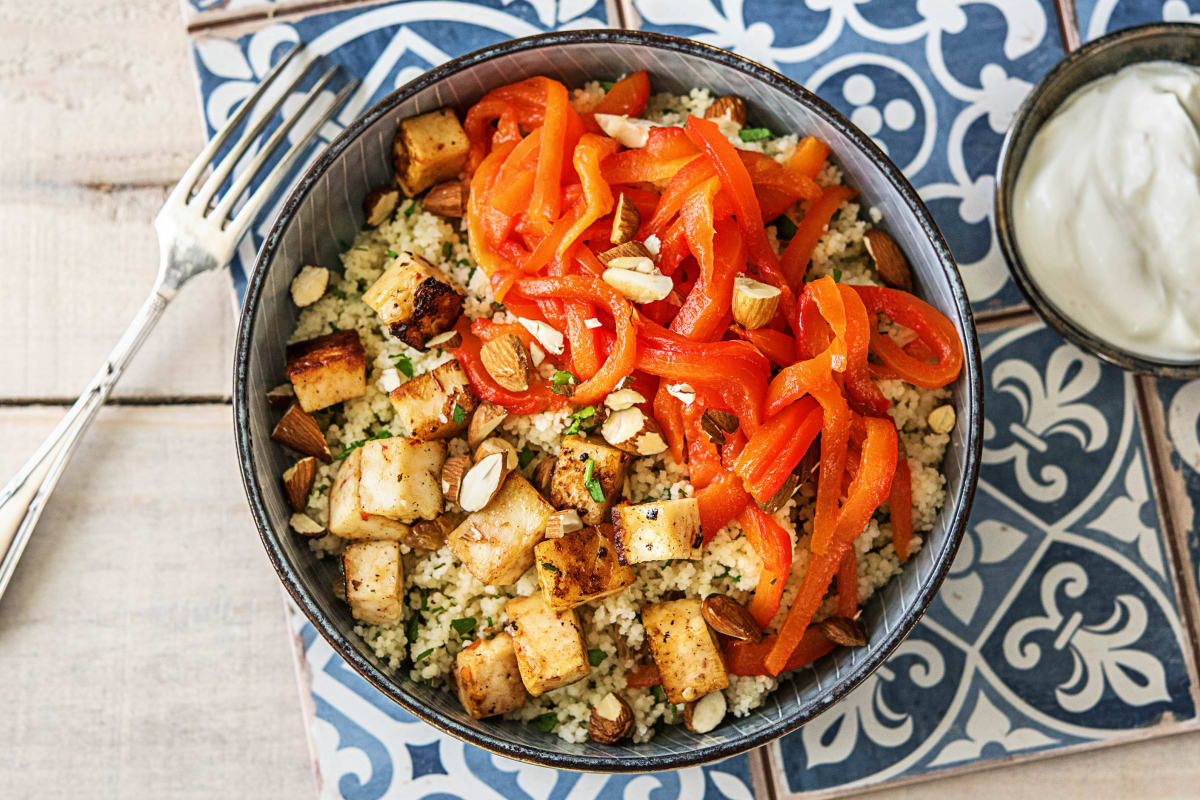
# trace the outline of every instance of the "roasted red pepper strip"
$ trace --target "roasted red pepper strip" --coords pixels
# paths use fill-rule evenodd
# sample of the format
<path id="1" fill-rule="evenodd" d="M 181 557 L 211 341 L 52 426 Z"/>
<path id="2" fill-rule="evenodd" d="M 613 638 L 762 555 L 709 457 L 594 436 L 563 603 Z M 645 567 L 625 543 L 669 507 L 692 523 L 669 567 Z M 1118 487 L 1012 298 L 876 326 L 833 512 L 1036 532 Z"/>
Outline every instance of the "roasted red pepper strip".
<path id="1" fill-rule="evenodd" d="M 575 148 L 572 163 L 581 181 L 585 208 L 582 214 L 565 234 L 556 251 L 556 258 L 563 259 L 566 252 L 589 226 L 613 210 L 614 198 L 611 189 L 601 174 L 600 161 L 615 150 L 617 144 L 613 139 L 589 133 L 582 136 Z"/>
<path id="2" fill-rule="evenodd" d="M 821 429 L 822 412 L 815 398 L 805 397 L 768 419 L 748 440 L 732 467 L 742 479 L 746 488 L 757 501 L 765 503 L 776 493 L 802 458 Z"/>
<path id="3" fill-rule="evenodd" d="M 747 329 L 739 325 L 732 325 L 729 329 L 735 336 L 751 343 L 773 363 L 782 366 L 791 365 L 796 359 L 796 342 L 794 337 L 782 332 L 767 328 Z"/>
<path id="4" fill-rule="evenodd" d="M 706 159 L 696 158 L 683 165 L 672 177 L 663 192 L 653 217 L 643 225 L 643 230 L 650 234 L 662 236 L 668 224 L 679 213 L 688 197 L 701 188 L 714 190 L 720 185 L 716 171 Z"/>
<path id="5" fill-rule="evenodd" d="M 909 354 L 888 337 L 872 328 L 871 351 L 902 380 L 923 388 L 941 388 L 956 379 L 961 369 L 963 361 L 963 347 L 952 322 L 931 305 L 909 293 L 894 288 L 854 286 L 869 313 L 883 315 L 895 322 L 914 331 L 922 342 L 937 356 L 937 362 L 932 364 L 921 361 Z"/>
<path id="6" fill-rule="evenodd" d="M 906 562 L 909 556 L 909 548 L 913 532 L 911 474 L 908 460 L 904 453 L 902 444 L 898 442 L 898 459 L 888 501 L 892 528 L 892 538 L 894 549 L 901 562 Z"/>
<path id="7" fill-rule="evenodd" d="M 559 397 L 550 392 L 544 382 L 532 386 L 528 391 L 519 393 L 509 391 L 499 386 L 483 366 L 479 353 L 482 343 L 473 333 L 465 317 L 461 317 L 455 327 L 462 339 L 462 344 L 452 352 L 465 371 L 473 389 L 482 399 L 504 407 L 512 414 L 523 415 L 538 413 L 561 401 Z"/>
<path id="8" fill-rule="evenodd" d="M 779 674 L 767 669 L 766 659 L 776 645 L 778 637 L 772 636 L 755 643 L 744 641 L 730 640 L 725 643 L 723 650 L 725 666 L 729 674 L 746 676 Z M 817 628 L 808 628 L 792 651 L 781 671 L 793 670 L 812 663 L 835 649 L 837 645 L 830 640 Z"/>
<path id="9" fill-rule="evenodd" d="M 653 415 L 662 429 L 674 461 L 679 464 L 684 464 L 685 440 L 685 432 L 681 409 L 682 405 L 678 399 L 669 394 L 666 390 L 671 381 L 665 378 L 659 380 L 658 388 L 653 400 Z"/>
<path id="10" fill-rule="evenodd" d="M 764 661 L 769 674 L 777 675 L 787 666 L 790 657 L 803 640 L 807 629 L 846 553 L 853 545 L 854 540 L 865 528 L 872 514 L 888 496 L 895 470 L 897 448 L 895 428 L 890 421 L 876 418 L 864 418 L 863 423 L 866 431 L 859 466 L 840 514 L 833 540 L 827 552 L 813 554 L 799 590 L 776 640 Z"/>
<path id="11" fill-rule="evenodd" d="M 867 358 L 872 327 L 871 322 L 865 307 L 856 291 L 847 285 L 838 285 L 843 301 L 846 320 L 845 336 L 847 359 L 846 369 L 844 373 L 844 388 L 851 407 L 858 413 L 874 416 L 886 415 L 891 404 L 872 379 Z"/>
<path id="12" fill-rule="evenodd" d="M 689 481 L 695 488 L 700 489 L 712 482 L 723 470 L 719 451 L 701 425 L 700 420 L 704 412 L 698 403 L 694 402 L 682 408 L 688 456 Z"/>
<path id="13" fill-rule="evenodd" d="M 627 687 L 638 688 L 647 688 L 661 684 L 661 677 L 657 665 L 652 663 L 648 663 L 639 665 L 626 674 L 626 683 Z"/>
<path id="14" fill-rule="evenodd" d="M 856 196 L 856 190 L 843 185 L 833 185 L 826 188 L 820 197 L 809 206 L 795 233 L 782 254 L 781 261 L 782 271 L 791 286 L 795 289 L 801 285 L 815 246 L 828 227 L 830 221 L 841 205 Z"/>
<path id="15" fill-rule="evenodd" d="M 752 500 L 750 496 L 744 489 L 740 478 L 733 471 L 723 470 L 711 483 L 696 492 L 695 496 L 698 502 L 703 540 L 705 545 L 715 536 L 717 532 L 742 512 Z"/>
<path id="16" fill-rule="evenodd" d="M 499 149 L 487 155 L 472 178 L 467 210 L 468 240 L 473 259 L 490 276 L 503 272 L 515 273 L 516 266 L 496 250 L 495 245 L 498 240 L 488 233 L 493 219 L 499 217 L 505 224 L 511 224 L 511 220 L 488 205 L 484 199 L 507 154 L 507 150 Z"/>
<path id="17" fill-rule="evenodd" d="M 811 136 L 801 139 L 787 163 L 788 168 L 799 174 L 814 180 L 824 166 L 830 150 L 829 146 L 824 142 Z"/>
<path id="18" fill-rule="evenodd" d="M 530 200 L 529 217 L 540 221 L 547 227 L 560 216 L 562 172 L 566 156 L 568 120 L 568 114 L 574 114 L 569 105 L 567 88 L 558 81 L 547 80 L 546 85 L 546 108 L 533 187 Z"/>
<path id="19" fill-rule="evenodd" d="M 843 557 L 837 573 L 837 587 L 836 612 L 838 616 L 853 619 L 858 611 L 858 571 L 856 550 L 850 546 Z"/>
<path id="20" fill-rule="evenodd" d="M 702 275 L 693 286 L 670 326 L 671 330 L 692 340 L 701 341 L 717 339 L 728 326 L 731 316 L 731 304 L 734 280 L 744 268 L 745 260 L 741 237 L 734 223 L 723 219 L 717 226 L 713 242 L 713 268 L 708 276 Z"/>
<path id="21" fill-rule="evenodd" d="M 762 562 L 762 570 L 752 599 L 747 608 L 761 628 L 765 628 L 778 611 L 782 594 L 792 567 L 793 547 L 790 535 L 774 518 L 761 510 L 754 504 L 748 504 L 740 518 L 745 535 Z"/>
<path id="22" fill-rule="evenodd" d="M 615 82 L 592 111 L 592 113 L 600 113 L 633 116 L 640 116 L 644 110 L 651 91 L 650 81 L 646 70 L 638 70 Z"/>

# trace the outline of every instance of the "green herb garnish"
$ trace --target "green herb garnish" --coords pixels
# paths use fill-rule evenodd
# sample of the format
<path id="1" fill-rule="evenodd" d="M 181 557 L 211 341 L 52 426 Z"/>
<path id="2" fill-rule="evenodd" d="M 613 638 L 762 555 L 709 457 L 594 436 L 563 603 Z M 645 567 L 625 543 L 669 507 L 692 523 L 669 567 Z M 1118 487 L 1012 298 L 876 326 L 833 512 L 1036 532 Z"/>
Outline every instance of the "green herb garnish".
<path id="1" fill-rule="evenodd" d="M 548 733 L 554 730 L 558 722 L 557 716 L 555 712 L 548 712 L 531 719 L 529 724 L 535 727 L 543 733 Z"/>
<path id="2" fill-rule="evenodd" d="M 597 649 L 588 649 L 588 658 L 589 662 L 592 667 L 597 667 L 607 658 L 607 654 L 603 650 Z"/>
<path id="3" fill-rule="evenodd" d="M 365 439 L 353 441 L 348 445 L 343 450 L 333 457 L 334 462 L 343 460 L 349 456 L 351 452 L 367 443 L 367 442 L 382 439 L 389 438 L 393 435 L 389 430 L 383 429 Z"/>
<path id="4" fill-rule="evenodd" d="M 537 451 L 529 447 L 525 447 L 518 453 L 518 464 L 520 469 L 523 469 L 531 463 L 537 455 Z"/>
<path id="5" fill-rule="evenodd" d="M 835 268 L 832 271 L 832 277 L 835 283 L 840 283 L 843 274 L 841 269 Z"/>
<path id="6" fill-rule="evenodd" d="M 542 562 L 540 565 L 542 568 L 550 572 L 557 573 L 560 571 L 556 566 L 549 562 Z"/>
<path id="7" fill-rule="evenodd" d="M 564 435 L 572 435 L 577 433 L 581 430 L 589 430 L 595 427 L 596 423 L 596 408 L 590 405 L 581 408 L 568 417 L 570 421 L 566 429 L 564 429 Z"/>
<path id="8" fill-rule="evenodd" d="M 613 81 L 601 80 L 603 81 L 599 81 L 600 86 L 607 92 L 611 90 L 616 83 Z"/>
<path id="9" fill-rule="evenodd" d="M 571 383 L 577 379 L 575 377 L 570 371 L 559 370 L 554 373 L 552 380 L 553 385 L 563 385 Z"/>
<path id="10" fill-rule="evenodd" d="M 399 254 L 389 248 L 387 251 L 386 249 L 386 255 L 391 258 L 397 258 Z"/>
<path id="11" fill-rule="evenodd" d="M 493 627 L 493 619 L 490 615 L 487 618 L 488 628 Z"/>
<path id="12" fill-rule="evenodd" d="M 413 378 L 414 374 L 414 368 L 411 359 L 407 356 L 402 354 L 400 355 L 389 356 L 397 370 L 405 375 L 409 379 Z"/>
<path id="13" fill-rule="evenodd" d="M 414 659 L 414 664 L 422 661 L 426 659 L 433 652 L 433 648 L 429 648 L 418 655 Z"/>
<path id="14" fill-rule="evenodd" d="M 600 482 L 594 475 L 595 469 L 595 461 L 589 456 L 584 472 L 583 481 L 591 497 L 595 502 L 602 503 L 606 500 Z"/>
<path id="15" fill-rule="evenodd" d="M 345 300 L 348 298 L 345 292 L 336 287 L 331 287 L 326 291 L 330 294 L 340 299 Z"/>
<path id="16" fill-rule="evenodd" d="M 491 305 L 494 310 L 499 311 L 504 311 L 507 309 L 503 303 L 496 301 L 492 301 Z"/>
<path id="17" fill-rule="evenodd" d="M 464 408 L 457 403 L 455 404 L 452 411 L 452 419 L 456 424 L 460 424 L 465 421 L 466 413 Z"/>
<path id="18" fill-rule="evenodd" d="M 441 255 L 443 259 L 447 259 L 451 256 L 452 250 L 452 244 L 448 241 L 443 241 L 441 249 Z"/>
<path id="19" fill-rule="evenodd" d="M 418 203 L 414 201 L 405 209 L 404 213 L 406 217 L 410 217 L 416 211 L 418 207 Z"/>
<path id="20" fill-rule="evenodd" d="M 661 702 L 665 702 L 667 698 L 664 690 L 661 685 L 656 685 L 652 687 L 652 692 L 655 698 Z"/>
<path id="21" fill-rule="evenodd" d="M 451 626 L 460 636 L 465 636 L 473 632 L 477 623 L 474 617 L 468 618 L 460 618 L 451 620 Z"/>
<path id="22" fill-rule="evenodd" d="M 744 142 L 755 142 L 771 138 L 771 131 L 766 128 L 747 128 L 739 131 L 738 136 Z"/>
<path id="23" fill-rule="evenodd" d="M 420 616 L 417 614 L 413 614 L 408 622 L 406 626 L 406 637 L 409 642 L 415 642 L 418 635 L 418 629 L 420 620 Z"/>

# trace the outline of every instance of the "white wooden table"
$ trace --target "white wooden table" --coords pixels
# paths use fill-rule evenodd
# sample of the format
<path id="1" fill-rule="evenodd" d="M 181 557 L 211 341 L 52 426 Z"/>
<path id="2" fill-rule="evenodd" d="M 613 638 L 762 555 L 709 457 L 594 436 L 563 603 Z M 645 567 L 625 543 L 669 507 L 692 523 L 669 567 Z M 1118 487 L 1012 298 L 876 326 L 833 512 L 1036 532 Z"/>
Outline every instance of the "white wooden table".
<path id="1" fill-rule="evenodd" d="M 234 315 L 226 276 L 203 277 L 184 291 L 119 388 L 116 406 L 100 413 L 48 508 L 0 611 L 0 798 L 111 798 L 309 797 L 315 790 L 279 587 L 254 532 L 236 471 L 229 401 Z M 24 460 L 96 368 L 150 285 L 158 252 L 150 222 L 166 192 L 200 147 L 201 137 L 187 44 L 176 0 L 0 0 L 0 322 L 0 482 Z M 1196 796 L 1195 761 L 1200 735 L 1190 735 L 878 792 L 881 797 L 1007 798 L 1037 791 L 1056 800 Z"/>

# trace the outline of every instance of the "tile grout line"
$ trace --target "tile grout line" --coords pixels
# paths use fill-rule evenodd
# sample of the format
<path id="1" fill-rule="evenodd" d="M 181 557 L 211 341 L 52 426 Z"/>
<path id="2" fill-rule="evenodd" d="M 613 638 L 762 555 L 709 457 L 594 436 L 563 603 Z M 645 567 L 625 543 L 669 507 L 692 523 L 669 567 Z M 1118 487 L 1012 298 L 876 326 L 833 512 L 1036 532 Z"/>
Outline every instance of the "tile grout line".
<path id="1" fill-rule="evenodd" d="M 1185 528 L 1176 517 L 1179 510 L 1167 490 L 1167 481 L 1175 479 L 1170 463 L 1170 454 L 1162 445 L 1170 446 L 1158 403 L 1151 402 L 1151 395 L 1157 397 L 1156 379 L 1146 376 L 1136 376 L 1134 381 L 1136 389 L 1139 416 L 1142 421 L 1142 438 L 1148 454 L 1147 460 L 1156 503 L 1159 507 L 1171 565 L 1173 585 L 1188 636 L 1190 670 L 1193 678 L 1191 687 L 1194 704 L 1200 705 L 1200 621 L 1197 617 L 1200 601 L 1197 597 L 1197 588 L 1187 567 L 1192 562 L 1182 537 Z"/>

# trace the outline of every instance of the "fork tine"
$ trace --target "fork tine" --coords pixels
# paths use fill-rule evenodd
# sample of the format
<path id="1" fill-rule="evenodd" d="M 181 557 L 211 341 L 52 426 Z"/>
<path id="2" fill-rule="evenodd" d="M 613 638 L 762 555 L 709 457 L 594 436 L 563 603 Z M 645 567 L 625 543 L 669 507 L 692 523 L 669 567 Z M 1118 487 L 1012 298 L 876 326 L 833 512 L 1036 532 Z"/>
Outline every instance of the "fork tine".
<path id="1" fill-rule="evenodd" d="M 228 177 L 251 144 L 276 116 L 286 101 L 300 86 L 316 65 L 318 61 L 314 60 L 306 64 L 297 76 L 280 95 L 270 108 L 260 115 L 253 125 L 248 125 L 246 130 L 231 149 L 214 168 L 213 174 L 198 188 L 195 196 L 190 202 L 197 203 L 202 210 L 207 208 L 213 197 Z"/>
<path id="2" fill-rule="evenodd" d="M 235 113 L 216 134 L 189 167 L 171 194 L 182 193 L 185 202 L 204 169 L 208 166 L 218 150 L 240 125 L 270 86 L 291 61 L 303 48 L 303 43 L 297 43 L 277 63 L 263 79 L 255 90 L 242 104 Z"/>
<path id="3" fill-rule="evenodd" d="M 287 174 L 294 160 L 309 147 L 320 129 L 332 118 L 362 82 L 355 78 L 345 85 L 338 93 L 328 107 L 272 169 L 260 185 L 251 195 L 242 209 L 229 222 L 228 230 L 233 231 L 236 238 L 240 238 L 254 218 Z M 265 150 L 256 157 L 254 165 L 245 171 L 239 180 L 242 185 L 236 195 L 232 190 L 220 203 L 217 210 L 226 214 L 266 158 Z M 297 119 L 303 114 L 301 109 L 292 119 Z"/>

